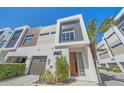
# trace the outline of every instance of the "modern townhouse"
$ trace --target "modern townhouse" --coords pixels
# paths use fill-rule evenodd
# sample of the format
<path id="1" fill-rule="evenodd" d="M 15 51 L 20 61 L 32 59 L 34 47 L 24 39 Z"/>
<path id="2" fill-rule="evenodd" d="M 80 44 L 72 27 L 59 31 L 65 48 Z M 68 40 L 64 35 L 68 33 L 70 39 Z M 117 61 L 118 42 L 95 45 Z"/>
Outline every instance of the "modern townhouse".
<path id="1" fill-rule="evenodd" d="M 115 65 L 118 65 L 122 72 L 124 72 L 124 7 L 120 12 L 115 18 L 114 20 L 117 20 L 117 25 L 112 27 L 106 32 L 105 32 L 101 42 L 97 45 L 97 50 L 100 50 L 98 51 L 97 51 L 98 63 L 102 66 L 111 67 Z"/>
<path id="2" fill-rule="evenodd" d="M 55 24 L 47 26 L 35 27 L 31 28 L 28 26 L 20 27 L 16 28 L 7 43 L 6 48 L 2 49 L 5 51 L 8 51 L 5 57 L 4 57 L 6 61 L 4 61 L 9 63 L 17 61 L 21 63 L 26 63 L 26 69 L 25 74 L 29 74 L 38 75 L 43 71 L 48 70 L 54 73 L 55 69 L 56 56 L 58 56 L 62 55 L 66 57 L 67 61 L 70 66 L 70 78 L 73 78 L 81 80 L 97 82 L 98 84 L 98 80 L 91 52 L 89 45 L 90 44 L 86 29 L 84 23 L 82 16 L 83 15 L 78 15 L 72 16 L 60 19 L 57 20 L 57 24 Z"/>
<path id="3" fill-rule="evenodd" d="M 0 60 L 3 61 L 4 61 L 4 57 L 6 54 L 6 52 L 1 50 L 4 48 L 5 48 L 6 45 L 8 40 L 9 40 L 10 37 L 12 33 L 12 30 L 9 28 L 2 28 L 4 29 L 0 29 Z"/>

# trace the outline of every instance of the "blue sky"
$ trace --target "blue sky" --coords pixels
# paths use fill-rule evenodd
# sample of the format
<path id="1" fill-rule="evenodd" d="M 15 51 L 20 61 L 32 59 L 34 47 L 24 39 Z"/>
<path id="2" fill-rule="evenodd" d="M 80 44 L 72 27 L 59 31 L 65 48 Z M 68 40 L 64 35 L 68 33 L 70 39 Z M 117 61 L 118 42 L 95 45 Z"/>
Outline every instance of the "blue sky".
<path id="1" fill-rule="evenodd" d="M 97 23 L 97 26 L 102 22 L 104 18 L 114 15 L 115 15 L 123 8 L 119 7 L 112 7 L 114 8 L 107 7 L 103 7 L 99 8 L 101 7 L 91 8 L 93 7 L 87 8 L 89 7 L 85 8 L 84 7 L 80 8 L 82 7 L 77 8 L 71 7 L 67 8 L 63 7 L 59 8 L 55 7 L 53 8 L 49 7 L 43 8 L 44 7 L 40 8 L 15 8 L 17 7 L 13 8 L 9 8 L 9 7 L 7 8 L 0 8 L 0 28 L 9 27 L 13 29 L 19 26 L 28 25 L 32 27 L 43 26 L 53 24 L 55 24 L 57 19 L 65 17 L 70 16 L 77 14 L 82 14 L 84 18 L 85 25 L 87 26 L 87 24 L 91 19 L 96 18 L 97 20 L 96 25 Z M 99 36 L 98 43 L 101 40 L 102 36 L 103 35 Z"/>

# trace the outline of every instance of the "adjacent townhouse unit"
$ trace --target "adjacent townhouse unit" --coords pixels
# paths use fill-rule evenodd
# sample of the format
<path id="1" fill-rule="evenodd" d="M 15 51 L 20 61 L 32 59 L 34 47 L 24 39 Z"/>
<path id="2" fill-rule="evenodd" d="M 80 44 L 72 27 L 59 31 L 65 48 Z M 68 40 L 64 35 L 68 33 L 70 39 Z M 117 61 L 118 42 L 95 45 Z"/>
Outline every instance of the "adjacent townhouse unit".
<path id="1" fill-rule="evenodd" d="M 11 29 L 7 27 L 7 28 L 0 29 L 0 59 L 3 63 L 4 59 L 4 56 L 5 58 L 6 52 L 1 50 L 4 48 L 5 48 L 6 45 L 8 40 L 9 40 L 10 37 L 12 33 L 12 30 Z"/>
<path id="2" fill-rule="evenodd" d="M 120 12 L 115 18 L 116 19 L 113 19 L 117 21 L 117 25 L 116 25 L 112 27 L 106 32 L 105 32 L 101 42 L 97 45 L 97 50 L 98 64 L 101 66 L 111 67 L 116 65 L 120 68 L 123 73 L 124 71 L 124 7 Z"/>
<path id="3" fill-rule="evenodd" d="M 55 69 L 56 56 L 58 56 L 62 55 L 66 57 L 67 61 L 70 66 L 70 78 L 73 78 L 81 80 L 97 82 L 98 84 L 98 80 L 91 52 L 89 45 L 90 44 L 86 29 L 84 23 L 82 16 L 82 15 L 78 14 L 80 15 L 76 15 L 60 19 L 58 19 L 56 24 L 51 25 L 47 26 L 35 27 L 31 28 L 28 26 L 19 27 L 14 30 L 3 51 L 7 51 L 7 55 L 3 58 L 7 61 L 4 61 L 9 63 L 13 62 L 26 63 L 26 69 L 25 74 L 29 74 L 38 75 L 43 71 L 48 70 L 54 73 Z"/>

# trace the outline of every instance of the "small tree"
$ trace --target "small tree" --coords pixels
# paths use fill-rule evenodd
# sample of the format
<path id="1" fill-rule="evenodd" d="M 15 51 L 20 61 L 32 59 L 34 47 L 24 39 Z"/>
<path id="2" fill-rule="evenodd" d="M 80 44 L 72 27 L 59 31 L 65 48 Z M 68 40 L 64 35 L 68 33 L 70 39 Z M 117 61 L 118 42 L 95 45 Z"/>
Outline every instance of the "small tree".
<path id="1" fill-rule="evenodd" d="M 68 80 L 69 74 L 69 66 L 65 57 L 63 56 L 58 56 L 60 57 L 56 57 L 56 68 L 55 75 L 56 73 L 57 82 L 66 82 L 67 78 Z"/>

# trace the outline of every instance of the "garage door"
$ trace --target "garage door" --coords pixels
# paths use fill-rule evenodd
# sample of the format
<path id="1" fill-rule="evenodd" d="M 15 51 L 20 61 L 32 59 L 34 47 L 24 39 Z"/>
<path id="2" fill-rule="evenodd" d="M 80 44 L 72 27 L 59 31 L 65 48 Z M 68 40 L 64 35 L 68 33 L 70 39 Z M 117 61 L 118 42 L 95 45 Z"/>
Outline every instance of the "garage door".
<path id="1" fill-rule="evenodd" d="M 32 59 L 31 66 L 29 72 L 30 74 L 35 75 L 41 75 L 39 74 L 45 70 L 46 63 L 47 57 L 48 56 L 34 56 Z"/>

